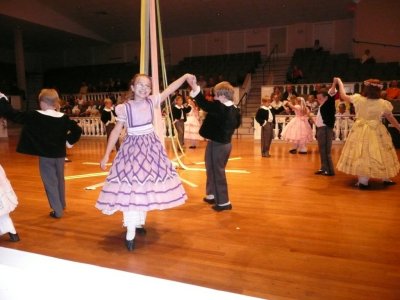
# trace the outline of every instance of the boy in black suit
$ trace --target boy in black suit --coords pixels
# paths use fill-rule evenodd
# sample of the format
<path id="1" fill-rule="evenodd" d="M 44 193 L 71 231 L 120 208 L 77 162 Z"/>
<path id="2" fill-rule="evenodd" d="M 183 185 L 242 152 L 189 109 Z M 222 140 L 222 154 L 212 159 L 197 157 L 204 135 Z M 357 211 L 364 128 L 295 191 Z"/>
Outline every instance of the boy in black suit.
<path id="1" fill-rule="evenodd" d="M 177 132 L 178 138 L 178 140 L 181 146 L 185 145 L 184 144 L 184 123 L 185 123 L 187 119 L 186 114 L 190 112 L 191 111 L 191 107 L 186 104 L 184 106 L 183 102 L 183 98 L 180 94 L 175 97 L 175 104 L 172 108 L 172 112 L 173 122 L 175 126 Z"/>
<path id="2" fill-rule="evenodd" d="M 216 211 L 231 210 L 232 206 L 229 199 L 225 170 L 232 148 L 231 139 L 235 129 L 239 127 L 241 118 L 239 109 L 233 103 L 234 88 L 229 82 L 223 81 L 214 86 L 214 101 L 207 101 L 201 91 L 196 81 L 196 76 L 188 77 L 188 83 L 192 89 L 190 95 L 196 102 L 200 108 L 204 110 L 207 114 L 199 132 L 200 135 L 208 140 L 205 155 L 205 161 L 207 178 L 206 187 L 206 196 L 203 200 L 210 204 L 215 204 L 211 207 Z"/>
<path id="3" fill-rule="evenodd" d="M 262 104 L 256 113 L 255 120 L 260 124 L 261 128 L 261 151 L 262 157 L 269 157 L 271 156 L 269 152 L 271 144 L 273 137 L 273 131 L 275 124 L 275 114 L 282 112 L 285 108 L 282 106 L 276 109 L 271 106 L 271 98 L 267 96 L 262 98 Z"/>
<path id="4" fill-rule="evenodd" d="M 317 115 L 315 119 L 315 123 L 317 128 L 316 136 L 318 144 L 321 162 L 321 168 L 314 173 L 318 175 L 334 176 L 335 174 L 334 166 L 332 160 L 331 152 L 333 136 L 333 132 L 335 121 L 336 108 L 335 107 L 335 99 L 334 97 L 336 93 L 335 85 L 334 82 L 329 90 L 323 88 L 319 89 L 316 96 L 319 104 L 319 107 Z"/>
<path id="5" fill-rule="evenodd" d="M 15 122 L 24 124 L 16 152 L 39 156 L 39 167 L 40 173 L 46 192 L 51 209 L 50 216 L 54 218 L 61 218 L 66 205 L 65 198 L 64 163 L 66 152 L 66 147 L 70 147 L 79 140 L 82 131 L 75 121 L 71 120 L 64 114 L 57 111 L 59 103 L 59 97 L 57 91 L 53 89 L 42 89 L 39 95 L 39 100 L 40 110 L 25 112 L 21 112 L 14 110 L 8 102 L 4 98 L 0 100 L 0 114 Z"/>

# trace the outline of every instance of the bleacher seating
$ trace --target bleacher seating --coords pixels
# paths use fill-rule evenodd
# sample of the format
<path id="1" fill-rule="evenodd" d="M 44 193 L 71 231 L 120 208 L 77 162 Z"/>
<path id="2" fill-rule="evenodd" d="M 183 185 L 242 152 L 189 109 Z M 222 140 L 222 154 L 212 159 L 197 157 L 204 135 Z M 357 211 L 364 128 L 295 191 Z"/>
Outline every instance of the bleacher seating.
<path id="1" fill-rule="evenodd" d="M 1 69 L 0 76 L 0 92 L 7 94 L 11 93 L 15 93 L 17 89 L 16 84 L 17 79 L 16 78 L 16 66 L 15 64 L 5 63 L 0 63 L 0 71 Z"/>
<path id="2" fill-rule="evenodd" d="M 78 93 L 80 85 L 85 80 L 88 84 L 96 87 L 101 82 L 105 83 L 112 78 L 114 80 L 120 79 L 123 83 L 123 90 L 127 90 L 127 84 L 134 74 L 139 73 L 139 65 L 137 64 L 119 63 L 121 64 L 109 64 L 90 66 L 80 66 L 47 70 L 44 74 L 44 86 L 51 87 L 55 87 L 63 93 Z"/>
<path id="3" fill-rule="evenodd" d="M 311 48 L 299 48 L 294 51 L 288 72 L 289 72 L 292 66 L 297 65 L 303 72 L 304 77 L 299 83 L 307 83 L 330 82 L 334 76 L 338 76 L 342 77 L 344 81 L 351 82 L 362 81 L 369 78 L 378 78 L 382 80 L 390 80 L 400 78 L 400 68 L 398 62 L 367 64 L 361 64 L 360 59 L 351 58 L 347 53 L 337 54 L 332 54 L 328 51 L 320 51 L 316 52 Z"/>
<path id="4" fill-rule="evenodd" d="M 207 79 L 212 77 L 217 81 L 220 76 L 225 80 L 229 81 L 234 85 L 241 84 L 248 72 L 253 72 L 261 60 L 261 56 L 260 52 L 251 52 L 249 53 L 240 53 L 208 56 L 186 57 L 177 65 L 167 68 L 168 77 L 169 81 L 186 73 L 192 73 L 198 75 L 202 75 Z M 78 93 L 81 82 L 86 81 L 88 85 L 96 87 L 101 81 L 105 82 L 111 78 L 114 80 L 120 79 L 125 83 L 124 90 L 127 84 L 134 74 L 139 73 L 139 64 L 110 64 L 91 66 L 80 66 L 54 69 L 46 71 L 44 75 L 44 85 L 48 87 L 55 87 L 63 93 Z M 102 90 L 94 89 L 93 91 L 104 91 Z"/>
<path id="5" fill-rule="evenodd" d="M 178 77 L 185 73 L 189 72 L 198 76 L 201 75 L 206 79 L 213 78 L 217 81 L 220 76 L 234 85 L 238 85 L 242 83 L 247 73 L 251 73 L 254 72 L 257 66 L 261 61 L 261 56 L 260 52 L 249 52 L 247 53 L 240 53 L 206 56 L 186 57 L 174 67 L 170 68 L 168 74 L 170 78 Z"/>

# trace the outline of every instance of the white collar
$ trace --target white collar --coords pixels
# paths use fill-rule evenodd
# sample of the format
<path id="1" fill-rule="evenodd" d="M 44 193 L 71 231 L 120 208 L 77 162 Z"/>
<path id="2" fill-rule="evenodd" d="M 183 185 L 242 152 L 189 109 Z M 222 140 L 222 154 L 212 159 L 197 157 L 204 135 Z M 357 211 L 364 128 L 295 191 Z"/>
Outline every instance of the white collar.
<path id="1" fill-rule="evenodd" d="M 40 113 L 44 115 L 51 116 L 51 117 L 55 117 L 59 118 L 63 116 L 64 114 L 60 112 L 56 111 L 52 109 L 48 109 L 44 111 L 42 110 L 36 110 Z"/>
<path id="2" fill-rule="evenodd" d="M 5 98 L 8 102 L 8 99 L 5 94 L 4 94 L 0 92 L 0 99 L 3 98 Z"/>
<path id="3" fill-rule="evenodd" d="M 229 100 L 225 101 L 226 102 L 221 102 L 221 101 L 217 99 L 215 100 L 219 101 L 226 106 L 229 107 L 234 105 L 233 101 Z"/>

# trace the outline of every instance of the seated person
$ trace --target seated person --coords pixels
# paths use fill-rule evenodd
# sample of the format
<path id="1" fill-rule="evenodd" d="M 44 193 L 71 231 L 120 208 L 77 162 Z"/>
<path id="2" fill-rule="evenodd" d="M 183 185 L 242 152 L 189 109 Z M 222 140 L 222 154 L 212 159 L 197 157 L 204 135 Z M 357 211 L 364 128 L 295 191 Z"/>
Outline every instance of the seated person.
<path id="1" fill-rule="evenodd" d="M 318 40 L 317 38 L 314 42 L 313 51 L 318 52 L 322 51 L 323 49 L 323 48 L 320 44 L 319 38 Z"/>
<path id="2" fill-rule="evenodd" d="M 372 64 L 376 62 L 374 57 L 371 54 L 369 49 L 366 49 L 364 53 L 361 58 L 361 64 Z"/>
<path id="3" fill-rule="evenodd" d="M 398 84 L 397 80 L 392 80 L 389 85 L 389 86 L 386 90 L 386 100 L 400 100 L 400 88 L 398 88 Z"/>
<path id="4" fill-rule="evenodd" d="M 288 81 L 292 83 L 298 83 L 303 77 L 303 73 L 301 69 L 296 65 L 294 65 L 291 71 L 288 75 Z"/>

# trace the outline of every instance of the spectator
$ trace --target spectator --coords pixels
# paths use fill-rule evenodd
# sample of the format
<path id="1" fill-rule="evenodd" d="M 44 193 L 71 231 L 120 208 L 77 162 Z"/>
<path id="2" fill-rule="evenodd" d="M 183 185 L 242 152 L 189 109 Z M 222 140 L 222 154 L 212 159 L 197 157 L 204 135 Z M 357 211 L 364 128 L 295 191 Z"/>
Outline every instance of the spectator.
<path id="1" fill-rule="evenodd" d="M 397 80 L 392 80 L 389 85 L 389 86 L 386 90 L 386 100 L 400 100 L 400 88 L 398 88 L 398 84 Z"/>
<path id="2" fill-rule="evenodd" d="M 373 64 L 377 61 L 375 59 L 371 54 L 369 49 L 366 49 L 364 52 L 364 53 L 361 58 L 361 64 Z"/>
<path id="3" fill-rule="evenodd" d="M 291 71 L 290 70 L 287 77 L 287 81 L 291 83 L 298 83 L 303 77 L 303 73 L 301 69 L 296 65 L 293 65 L 293 67 Z"/>
<path id="4" fill-rule="evenodd" d="M 319 38 L 318 40 L 317 38 L 314 42 L 313 51 L 318 52 L 322 51 L 323 49 L 323 48 L 320 44 Z"/>
<path id="5" fill-rule="evenodd" d="M 286 91 L 283 93 L 282 100 L 290 100 L 292 96 L 296 96 L 297 97 L 298 95 L 296 91 L 294 89 L 292 85 L 286 85 Z"/>

